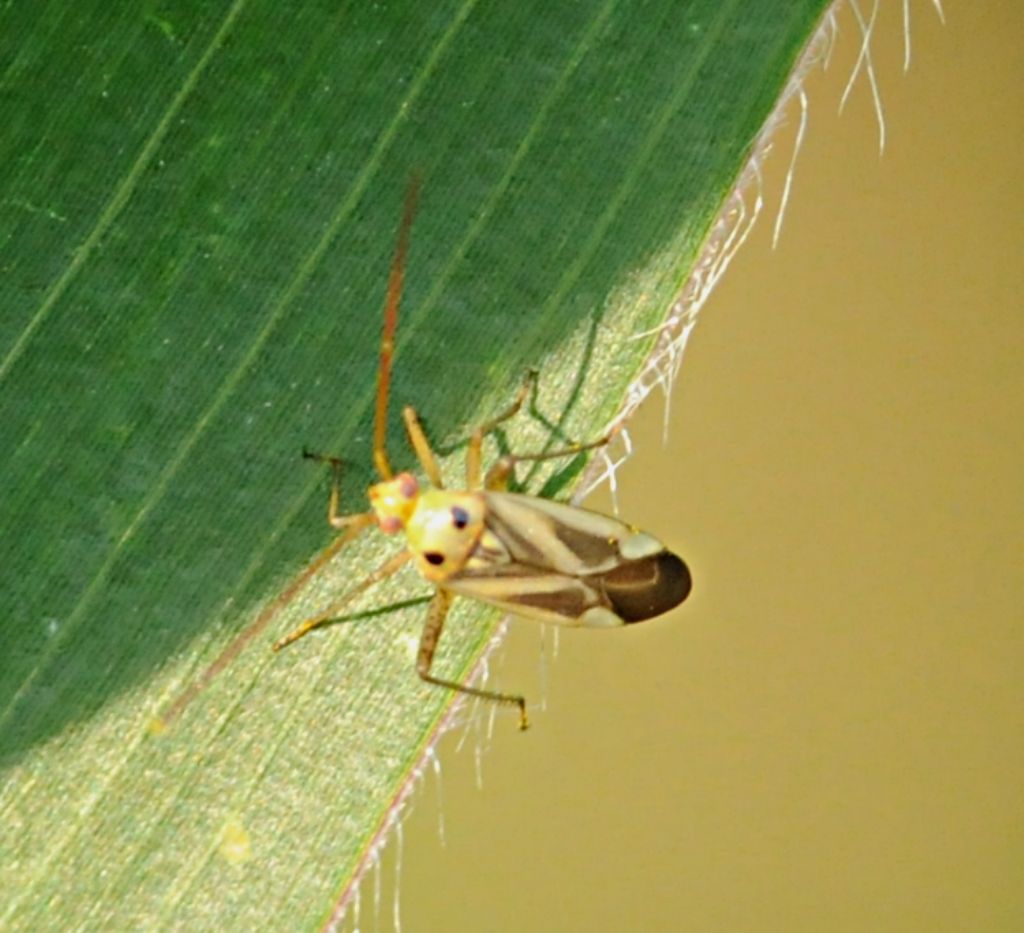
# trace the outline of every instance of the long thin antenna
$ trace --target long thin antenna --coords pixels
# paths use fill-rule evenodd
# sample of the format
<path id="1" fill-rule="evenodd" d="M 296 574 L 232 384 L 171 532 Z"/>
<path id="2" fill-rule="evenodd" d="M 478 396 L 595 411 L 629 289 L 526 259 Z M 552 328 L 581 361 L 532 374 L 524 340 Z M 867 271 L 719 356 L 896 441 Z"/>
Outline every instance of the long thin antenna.
<path id="1" fill-rule="evenodd" d="M 396 248 L 390 271 L 384 314 L 384 318 L 380 349 L 375 416 L 373 459 L 377 470 L 383 480 L 389 480 L 394 476 L 386 450 L 387 421 L 391 368 L 394 354 L 399 305 L 403 287 L 405 267 L 411 227 L 415 214 L 420 184 L 419 175 L 412 175 L 406 191 L 403 215 L 399 229 Z"/>

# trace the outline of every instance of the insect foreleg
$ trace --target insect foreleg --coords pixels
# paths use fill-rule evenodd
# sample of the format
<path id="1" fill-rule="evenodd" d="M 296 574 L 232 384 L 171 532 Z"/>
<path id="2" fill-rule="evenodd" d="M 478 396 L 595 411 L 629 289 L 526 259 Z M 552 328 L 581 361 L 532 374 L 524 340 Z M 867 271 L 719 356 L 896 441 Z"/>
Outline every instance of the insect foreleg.
<path id="1" fill-rule="evenodd" d="M 340 496 L 340 478 L 342 462 L 340 458 L 313 452 L 303 449 L 303 458 L 329 463 L 332 469 L 332 482 L 328 506 L 328 521 L 331 526 L 339 530 L 349 528 L 353 526 L 366 527 L 374 523 L 375 519 L 373 513 L 357 513 L 349 515 L 343 515 L 339 513 Z"/>
<path id="2" fill-rule="evenodd" d="M 484 438 L 502 424 L 518 413 L 531 391 L 535 387 L 539 373 L 536 369 L 530 369 L 527 374 L 514 400 L 508 408 L 489 421 L 475 429 L 468 443 L 466 462 L 466 472 L 467 488 L 473 490 L 481 488 L 481 475 L 482 447 Z"/>
<path id="3" fill-rule="evenodd" d="M 522 462 L 537 462 L 569 456 L 573 456 L 585 451 L 604 447 L 614 438 L 618 431 L 617 426 L 596 441 L 585 443 L 575 443 L 559 449 L 538 453 L 513 455 L 509 454 L 502 457 L 491 466 L 484 479 L 484 489 L 491 491 L 502 491 L 507 488 L 508 482 L 513 473 L 515 465 Z"/>
<path id="4" fill-rule="evenodd" d="M 418 459 L 431 484 L 436 488 L 443 490 L 444 486 L 441 474 L 435 455 L 414 409 L 410 406 L 406 406 L 403 410 L 403 416 L 409 438 Z"/>
<path id="5" fill-rule="evenodd" d="M 417 673 L 421 679 L 432 684 L 501 704 L 516 705 L 519 709 L 519 726 L 522 731 L 528 727 L 525 698 L 521 696 L 490 691 L 439 678 L 430 673 L 434 655 L 448 612 L 455 596 L 449 591 L 439 588 L 430 604 L 425 625 L 421 635 L 416 664 Z"/>
<path id="6" fill-rule="evenodd" d="M 326 611 L 315 617 L 306 621 L 290 633 L 274 643 L 273 650 L 276 652 L 296 641 L 312 630 L 336 618 L 341 609 L 372 586 L 392 575 L 404 565 L 412 556 L 411 552 L 403 550 L 387 560 L 358 584 L 338 598 Z"/>

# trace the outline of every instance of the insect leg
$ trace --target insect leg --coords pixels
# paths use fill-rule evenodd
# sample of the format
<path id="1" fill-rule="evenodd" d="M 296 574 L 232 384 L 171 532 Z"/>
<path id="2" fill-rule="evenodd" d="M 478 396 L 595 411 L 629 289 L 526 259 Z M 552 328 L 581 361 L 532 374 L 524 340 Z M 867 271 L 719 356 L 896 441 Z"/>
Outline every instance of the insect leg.
<path id="1" fill-rule="evenodd" d="M 339 458 L 313 452 L 304 449 L 302 454 L 304 458 L 329 463 L 332 469 L 332 483 L 328 506 L 328 521 L 331 526 L 339 530 L 356 526 L 361 527 L 367 527 L 376 521 L 373 512 L 344 515 L 339 513 L 341 465 L 343 461 Z"/>
<path id="2" fill-rule="evenodd" d="M 406 406 L 403 410 L 403 416 L 409 438 L 418 459 L 432 485 L 436 488 L 443 490 L 444 486 L 441 474 L 435 455 L 414 409 L 410 406 Z"/>
<path id="3" fill-rule="evenodd" d="M 273 650 L 276 652 L 296 641 L 312 630 L 334 619 L 342 608 L 373 585 L 389 577 L 402 567 L 412 557 L 411 552 L 404 550 L 391 557 L 358 584 L 344 594 L 330 606 L 328 610 L 315 617 L 304 622 L 290 633 L 274 643 Z"/>
<path id="4" fill-rule="evenodd" d="M 596 441 L 585 443 L 576 443 L 555 450 L 531 454 L 507 455 L 503 456 L 490 467 L 484 479 L 484 488 L 493 491 L 501 491 L 505 489 L 517 463 L 526 462 L 536 462 L 576 455 L 581 452 L 604 447 L 615 437 L 619 430 L 617 426 Z"/>
<path id="5" fill-rule="evenodd" d="M 484 438 L 504 422 L 518 413 L 530 393 L 531 389 L 535 387 L 539 373 L 537 369 L 530 369 L 527 374 L 512 404 L 505 410 L 489 421 L 475 429 L 468 443 L 466 462 L 467 489 L 479 489 L 481 485 L 482 446 Z"/>
<path id="6" fill-rule="evenodd" d="M 519 709 L 519 726 L 522 731 L 529 727 L 525 698 L 521 696 L 490 691 L 439 678 L 430 673 L 435 651 L 442 632 L 444 623 L 454 597 L 450 591 L 438 588 L 428 610 L 427 619 L 422 632 L 417 656 L 416 667 L 417 673 L 421 679 L 432 684 L 501 704 L 516 705 Z"/>

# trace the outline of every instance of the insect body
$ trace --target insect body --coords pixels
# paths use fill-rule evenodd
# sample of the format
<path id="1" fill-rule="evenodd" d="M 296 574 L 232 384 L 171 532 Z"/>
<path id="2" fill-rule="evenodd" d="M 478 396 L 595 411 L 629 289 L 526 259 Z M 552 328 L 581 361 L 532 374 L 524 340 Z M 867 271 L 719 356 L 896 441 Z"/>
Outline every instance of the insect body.
<path id="1" fill-rule="evenodd" d="M 605 515 L 529 496 L 490 490 L 475 493 L 448 493 L 440 491 L 421 492 L 405 527 L 408 544 L 420 573 L 429 581 L 452 591 L 541 621 L 592 627 L 608 627 L 646 620 L 679 604 L 691 588 L 687 566 L 654 538 Z"/>
<path id="2" fill-rule="evenodd" d="M 523 696 L 495 692 L 439 678 L 431 673 L 432 661 L 453 597 L 466 596 L 540 621 L 579 626 L 610 627 L 642 621 L 661 614 L 682 602 L 691 590 L 691 578 L 685 563 L 653 537 L 606 515 L 505 490 L 516 463 L 555 459 L 608 444 L 612 433 L 596 441 L 541 453 L 503 456 L 482 476 L 482 440 L 521 408 L 537 375 L 531 372 L 510 408 L 475 430 L 469 439 L 466 462 L 466 491 L 446 491 L 433 451 L 412 407 L 403 410 L 408 437 L 432 488 L 424 489 L 411 473 L 393 474 L 385 445 L 390 375 L 399 300 L 417 187 L 410 186 L 390 277 L 381 348 L 374 439 L 374 462 L 382 480 L 369 489 L 371 511 L 349 515 L 339 514 L 340 459 L 305 454 L 332 464 L 334 480 L 328 505 L 329 524 L 352 535 L 374 524 L 386 533 L 404 533 L 407 546 L 331 607 L 333 612 L 310 620 L 274 644 L 277 651 L 330 619 L 343 604 L 412 560 L 420 574 L 436 587 L 418 649 L 416 671 L 423 680 L 467 694 L 519 707 L 521 728 L 527 728 L 526 704 Z"/>

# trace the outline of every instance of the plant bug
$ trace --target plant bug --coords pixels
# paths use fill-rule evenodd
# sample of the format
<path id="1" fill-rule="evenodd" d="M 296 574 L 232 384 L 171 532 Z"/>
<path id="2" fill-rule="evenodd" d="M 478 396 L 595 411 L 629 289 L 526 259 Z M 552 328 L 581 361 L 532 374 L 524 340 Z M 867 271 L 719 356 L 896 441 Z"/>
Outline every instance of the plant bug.
<path id="1" fill-rule="evenodd" d="M 331 614 L 310 619 L 273 645 L 276 652 L 330 620 L 340 607 L 411 560 L 423 578 L 435 587 L 417 652 L 416 672 L 424 681 L 465 694 L 518 707 L 520 729 L 528 728 L 525 698 L 442 679 L 431 672 L 434 654 L 453 598 L 463 595 L 542 622 L 606 628 L 648 620 L 680 604 L 691 591 L 691 576 L 685 563 L 652 536 L 608 516 L 544 499 L 505 491 L 516 464 L 565 457 L 608 444 L 614 431 L 593 442 L 540 453 L 503 456 L 482 475 L 483 439 L 520 410 L 538 374 L 531 371 L 512 404 L 469 436 L 466 460 L 466 491 L 447 491 L 434 453 L 413 407 L 404 407 L 403 416 L 409 440 L 431 488 L 424 489 L 410 472 L 394 473 L 386 449 L 387 414 L 396 327 L 410 233 L 419 187 L 414 178 L 407 192 L 385 303 L 375 410 L 373 458 L 380 481 L 369 488 L 370 511 L 346 515 L 339 512 L 341 460 L 304 451 L 304 456 L 331 464 L 333 475 L 327 510 L 329 524 L 350 539 L 374 524 L 387 534 L 404 533 L 406 546 L 333 605 Z"/>

